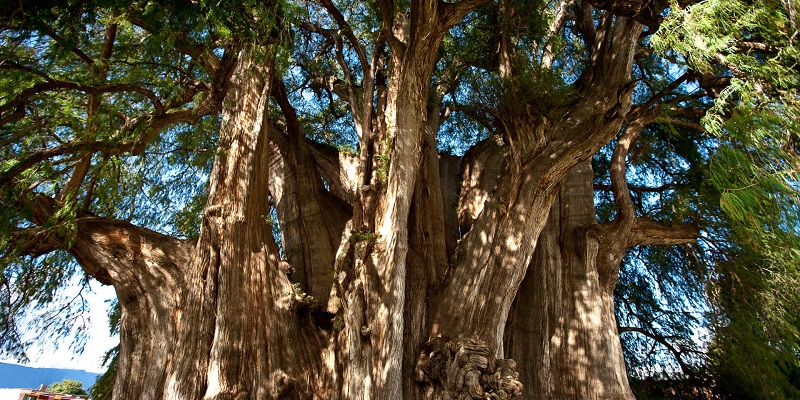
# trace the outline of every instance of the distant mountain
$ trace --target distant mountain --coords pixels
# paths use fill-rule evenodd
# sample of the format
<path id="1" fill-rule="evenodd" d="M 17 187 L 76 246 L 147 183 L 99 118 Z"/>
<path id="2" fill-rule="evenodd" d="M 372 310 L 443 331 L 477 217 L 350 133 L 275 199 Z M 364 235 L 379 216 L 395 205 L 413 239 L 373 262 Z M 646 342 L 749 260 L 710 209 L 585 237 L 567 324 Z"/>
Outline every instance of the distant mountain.
<path id="1" fill-rule="evenodd" d="M 87 389 L 94 384 L 99 374 L 81 370 L 50 368 L 34 368 L 0 362 L 0 388 L 23 388 L 36 389 L 42 384 L 49 385 L 55 382 L 60 382 L 65 379 L 70 379 L 79 381 L 83 383 L 84 389 Z"/>

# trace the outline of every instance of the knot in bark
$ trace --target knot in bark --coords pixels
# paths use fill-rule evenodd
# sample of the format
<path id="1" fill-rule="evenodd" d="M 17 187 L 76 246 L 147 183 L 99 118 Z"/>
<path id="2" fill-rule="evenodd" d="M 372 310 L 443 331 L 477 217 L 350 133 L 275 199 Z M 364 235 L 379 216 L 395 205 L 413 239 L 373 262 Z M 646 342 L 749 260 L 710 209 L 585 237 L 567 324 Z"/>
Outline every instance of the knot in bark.
<path id="1" fill-rule="evenodd" d="M 277 370 L 272 373 L 269 379 L 269 390 L 271 398 L 276 399 L 280 398 L 286 395 L 291 391 L 294 386 L 294 380 L 287 374 L 281 370 Z"/>
<path id="2" fill-rule="evenodd" d="M 477 399 L 506 400 L 521 397 L 523 385 L 518 380 L 519 375 L 516 370 L 516 364 L 513 360 L 495 359 L 486 343 L 476 338 L 462 338 L 452 339 L 440 337 L 431 339 L 423 345 L 417 361 L 415 377 L 418 382 L 430 384 L 444 392 L 445 398 L 458 400 Z"/>

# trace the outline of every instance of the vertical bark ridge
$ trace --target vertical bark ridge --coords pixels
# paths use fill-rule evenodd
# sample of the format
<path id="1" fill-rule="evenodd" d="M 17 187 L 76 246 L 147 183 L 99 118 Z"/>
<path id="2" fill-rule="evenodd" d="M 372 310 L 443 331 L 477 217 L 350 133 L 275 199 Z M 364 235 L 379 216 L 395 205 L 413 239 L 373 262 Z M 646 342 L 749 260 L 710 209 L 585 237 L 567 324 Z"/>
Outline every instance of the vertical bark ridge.
<path id="1" fill-rule="evenodd" d="M 270 182 L 270 188 L 282 226 L 284 255 L 294 269 L 293 279 L 300 283 L 302 289 L 324 308 L 327 304 L 332 287 L 335 257 L 345 223 L 350 217 L 350 206 L 330 194 L 321 180 L 317 162 L 311 155 L 309 142 L 303 137 L 297 112 L 290 102 L 283 82 L 277 79 L 269 83 L 274 86 L 272 93 L 287 121 L 285 134 L 272 128 L 273 141 L 279 149 L 270 168 L 273 178 Z M 327 4 L 334 10 L 333 5 Z"/>
<path id="2" fill-rule="evenodd" d="M 386 24 L 392 23 L 400 37 L 392 41 L 392 65 L 383 112 L 383 122 L 377 123 L 378 127 L 385 127 L 385 131 L 376 133 L 373 143 L 362 143 L 362 150 L 374 143 L 379 146 L 376 153 L 384 152 L 384 158 L 379 161 L 376 156 L 377 169 L 361 165 L 361 172 L 377 171 L 389 162 L 385 184 L 380 182 L 373 187 L 359 189 L 360 204 L 364 206 L 364 210 L 353 210 L 359 220 L 355 224 L 374 229 L 376 240 L 364 262 L 362 275 L 364 287 L 370 295 L 364 300 L 369 334 L 373 385 L 369 394 L 364 394 L 364 398 L 400 398 L 403 393 L 404 320 L 406 299 L 407 263 L 409 236 L 407 224 L 422 155 L 423 138 L 426 127 L 428 93 L 439 46 L 448 29 L 458 21 L 444 21 L 439 13 L 439 2 L 430 0 L 412 2 L 407 26 L 400 17 L 384 20 Z M 394 13 L 387 4 L 379 3 L 384 14 Z M 365 177 L 364 182 L 375 182 L 371 177 Z M 359 354 L 364 347 L 360 346 L 354 350 Z M 378 194 L 377 203 L 370 198 Z M 374 211 L 369 205 L 378 204 Z M 373 139 L 371 134 L 361 137 Z M 385 159 L 385 155 L 390 155 L 390 161 Z"/>
<path id="3" fill-rule="evenodd" d="M 293 288 L 279 260 L 268 220 L 269 167 L 267 102 L 274 70 L 266 60 L 258 61 L 253 49 L 241 51 L 230 85 L 230 91 L 224 102 L 219 151 L 211 175 L 208 204 L 191 268 L 190 283 L 178 344 L 177 357 L 196 362 L 176 364 L 166 385 L 166 397 L 220 399 L 305 398 L 315 393 L 310 376 L 320 375 L 320 353 L 312 356 L 309 347 L 319 350 L 318 343 L 306 342 L 297 320 Z M 328 377 L 320 376 L 312 382 L 324 386 Z"/>
<path id="4" fill-rule="evenodd" d="M 486 204 L 493 195 L 501 176 L 503 176 L 506 168 L 506 161 L 502 142 L 499 137 L 493 136 L 479 143 L 468 151 L 463 160 L 461 176 L 462 185 L 458 202 L 458 214 L 460 237 L 466 235 L 471 228 L 474 221 L 482 212 Z"/>
<path id="5" fill-rule="evenodd" d="M 301 284 L 306 293 L 312 296 L 324 308 L 328 308 L 328 302 L 333 282 L 334 265 L 336 254 L 346 223 L 351 218 L 351 211 L 349 205 L 325 189 L 320 178 L 319 169 L 304 141 L 289 140 L 279 151 L 274 152 L 270 164 L 270 189 L 280 222 L 285 258 L 294 269 L 293 279 Z"/>
<path id="6" fill-rule="evenodd" d="M 568 174 L 551 209 L 547 224 L 543 230 L 531 264 L 518 293 L 508 325 L 506 339 L 508 355 L 522 364 L 538 366 L 532 369 L 522 369 L 520 379 L 526 387 L 527 397 L 533 399 L 573 398 L 590 399 L 632 399 L 617 332 L 613 306 L 613 290 L 603 286 L 596 261 L 600 247 L 592 232 L 596 232 L 591 164 L 586 160 Z"/>
<path id="7" fill-rule="evenodd" d="M 409 252 L 407 257 L 408 281 L 406 288 L 404 314 L 405 323 L 404 336 L 405 341 L 403 353 L 404 398 L 411 399 L 421 398 L 417 386 L 412 378 L 416 363 L 420 344 L 427 340 L 427 311 L 429 295 L 439 284 L 448 268 L 445 216 L 440 171 L 439 157 L 436 146 L 436 136 L 439 127 L 438 110 L 432 110 L 429 114 L 422 151 L 422 159 L 411 205 L 408 222 L 409 232 Z"/>
<path id="8" fill-rule="evenodd" d="M 454 261 L 455 251 L 460 235 L 460 231 L 458 219 L 458 212 L 460 193 L 462 189 L 461 172 L 462 157 L 445 154 L 439 154 L 439 172 L 441 185 L 442 203 L 444 219 L 445 241 L 447 260 L 448 266 Z"/>

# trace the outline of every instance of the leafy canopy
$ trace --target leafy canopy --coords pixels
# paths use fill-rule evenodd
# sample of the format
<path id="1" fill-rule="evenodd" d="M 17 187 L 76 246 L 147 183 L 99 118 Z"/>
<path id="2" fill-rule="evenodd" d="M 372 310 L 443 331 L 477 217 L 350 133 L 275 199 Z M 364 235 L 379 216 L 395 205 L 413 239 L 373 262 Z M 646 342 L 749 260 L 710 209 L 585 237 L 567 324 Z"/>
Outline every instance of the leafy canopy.
<path id="1" fill-rule="evenodd" d="M 361 61 L 352 43 L 332 41 L 308 27 L 313 24 L 341 35 L 349 31 L 383 68 L 389 51 L 378 44 L 380 19 L 374 3 L 335 2 L 349 24 L 344 30 L 318 2 L 79 1 L 67 0 L 6 5 L 0 18 L 0 254 L 0 353 L 23 360 L 29 344 L 20 330 L 25 324 L 42 333 L 39 337 L 81 335 L 82 297 L 63 291 L 68 282 L 88 282 L 67 253 L 69 241 L 53 251 L 47 238 L 73 236 L 77 216 L 96 215 L 119 219 L 186 239 L 196 237 L 205 201 L 208 175 L 217 147 L 219 109 L 224 94 L 225 70 L 243 42 L 275 46 L 286 90 L 304 136 L 347 152 L 357 152 L 352 108 L 341 94 L 347 82 L 362 90 Z M 790 398 L 798 395 L 800 244 L 798 213 L 799 99 L 797 6 L 791 1 L 709 0 L 697 3 L 671 2 L 657 31 L 647 27 L 634 62 L 634 106 L 650 107 L 648 99 L 659 98 L 660 116 L 645 127 L 627 157 L 629 185 L 638 216 L 703 226 L 698 245 L 666 248 L 637 247 L 626 256 L 615 292 L 618 323 L 629 330 L 622 334 L 630 374 L 640 379 L 665 370 L 759 398 Z M 559 2 L 518 0 L 507 2 L 519 11 L 506 23 L 515 51 L 513 78 L 503 77 L 498 69 L 497 44 L 501 21 L 496 4 L 487 4 L 450 31 L 440 50 L 429 107 L 444 119 L 436 140 L 440 151 L 459 154 L 487 136 L 503 136 L 498 116 L 524 110 L 556 120 L 577 96 L 581 75 L 591 62 L 579 17 L 584 5 L 568 1 L 565 10 L 572 18 L 557 31 L 549 31 L 559 12 Z M 598 221 L 613 221 L 617 205 L 609 189 L 612 142 L 594 157 Z M 61 207 L 46 221 L 35 220 L 38 195 L 60 200 Z M 278 123 L 288 123 L 279 105 L 273 104 L 269 115 Z M 76 186 L 71 179 L 85 165 L 84 179 Z M 587 16 L 597 23 L 602 12 Z"/>

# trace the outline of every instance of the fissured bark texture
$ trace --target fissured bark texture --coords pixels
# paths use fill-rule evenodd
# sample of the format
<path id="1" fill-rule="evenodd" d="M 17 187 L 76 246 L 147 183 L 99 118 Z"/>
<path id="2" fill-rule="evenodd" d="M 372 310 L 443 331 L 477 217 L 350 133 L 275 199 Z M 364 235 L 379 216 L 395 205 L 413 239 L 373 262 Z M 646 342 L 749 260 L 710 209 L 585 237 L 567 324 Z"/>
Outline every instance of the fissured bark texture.
<path id="1" fill-rule="evenodd" d="M 614 312 L 613 294 L 616 272 L 601 271 L 597 265 L 597 253 L 606 249 L 599 249 L 598 232 L 594 209 L 593 176 L 589 161 L 580 164 L 566 177 L 551 208 L 547 223 L 540 236 L 536 251 L 514 302 L 506 330 L 506 354 L 522 365 L 530 365 L 534 367 L 520 369 L 521 379 L 526 388 L 526 399 L 633 399 L 628 383 Z"/>
<path id="2" fill-rule="evenodd" d="M 388 76 L 365 82 L 370 91 L 360 100 L 353 90 L 347 96 L 355 118 L 360 147 L 357 154 L 344 154 L 303 138 L 297 115 L 265 49 L 245 49 L 239 53 L 223 103 L 220 136 L 199 238 L 192 244 L 122 222 L 87 216 L 79 218 L 79 233 L 72 252 L 87 272 L 116 287 L 123 313 L 119 367 L 114 394 L 117 399 L 538 399 L 630 399 L 614 317 L 612 292 L 621 253 L 645 223 L 629 223 L 612 256 L 600 253 L 603 229 L 594 222 L 592 172 L 586 160 L 619 133 L 631 108 L 631 65 L 642 25 L 626 17 L 606 18 L 596 29 L 588 68 L 574 101 L 545 117 L 515 104 L 497 113 L 501 132 L 472 148 L 464 158 L 438 155 L 436 137 L 442 118 L 430 83 L 442 39 L 448 30 L 481 2 L 444 3 L 432 0 L 415 2 L 409 15 L 383 15 L 384 30 L 395 34 L 387 43 Z M 283 260 L 272 234 L 271 209 L 274 205 L 282 232 Z M 281 108 L 284 118 L 279 125 L 269 118 L 269 101 Z M 500 51 L 510 51 L 510 41 Z"/>

